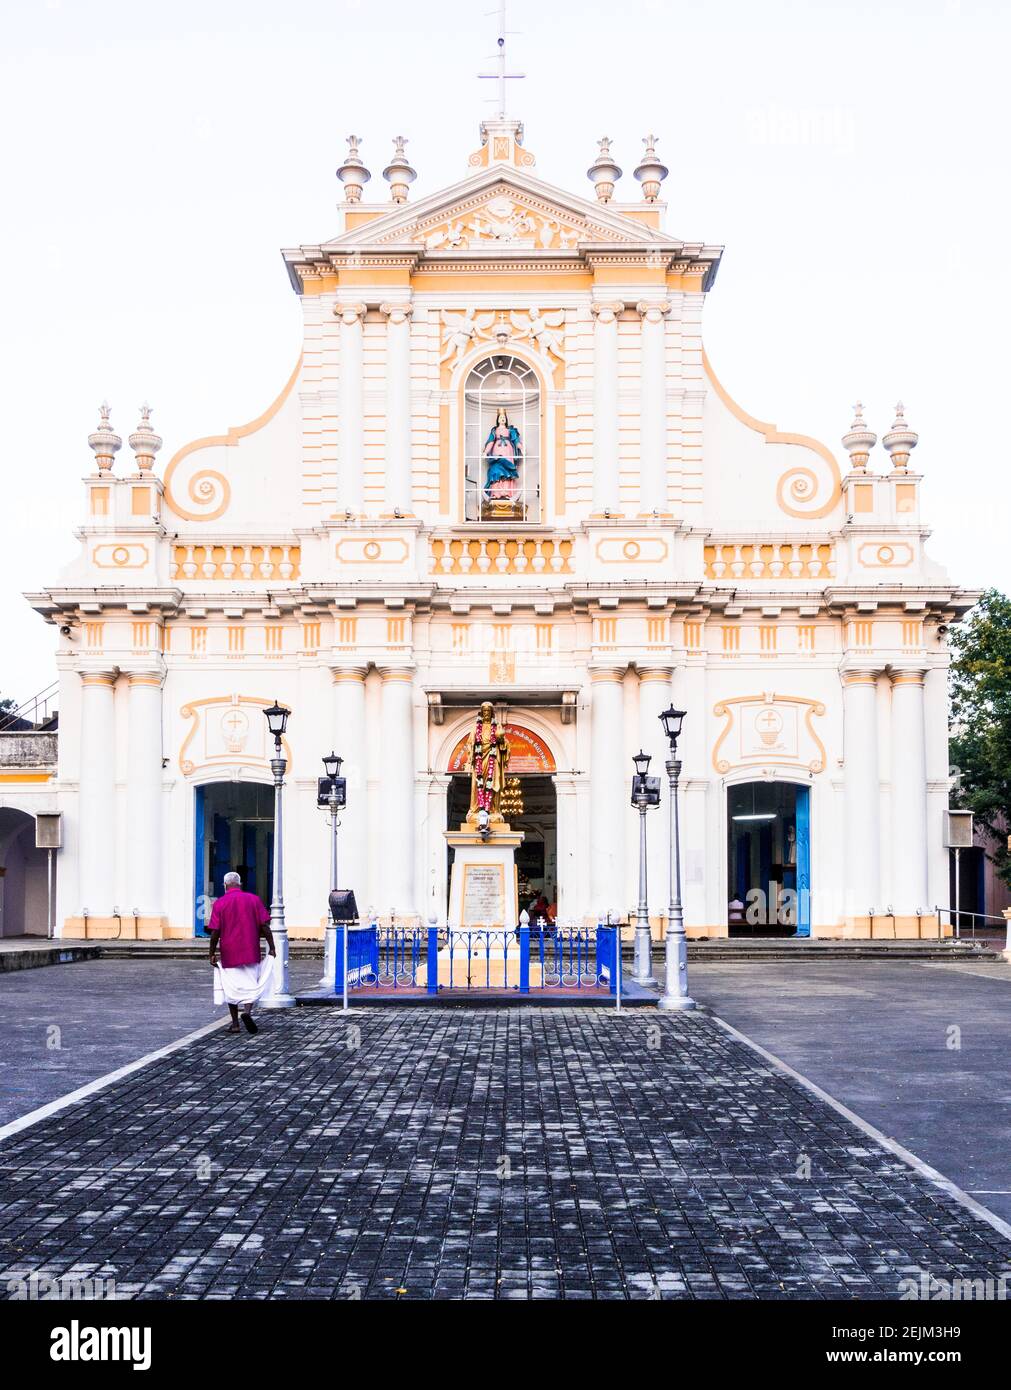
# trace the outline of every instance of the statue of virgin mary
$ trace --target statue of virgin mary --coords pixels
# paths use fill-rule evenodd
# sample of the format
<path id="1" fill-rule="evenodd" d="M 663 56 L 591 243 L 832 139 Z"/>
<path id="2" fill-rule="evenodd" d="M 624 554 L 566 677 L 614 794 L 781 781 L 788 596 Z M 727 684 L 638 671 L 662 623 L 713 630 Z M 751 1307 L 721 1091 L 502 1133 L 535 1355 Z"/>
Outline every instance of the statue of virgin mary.
<path id="1" fill-rule="evenodd" d="M 506 408 L 499 408 L 496 417 L 496 422 L 489 432 L 483 451 L 484 457 L 489 460 L 485 484 L 485 493 L 489 500 L 500 500 L 511 501 L 518 490 L 519 478 L 519 465 L 522 459 L 522 447 L 520 433 L 509 421 Z"/>

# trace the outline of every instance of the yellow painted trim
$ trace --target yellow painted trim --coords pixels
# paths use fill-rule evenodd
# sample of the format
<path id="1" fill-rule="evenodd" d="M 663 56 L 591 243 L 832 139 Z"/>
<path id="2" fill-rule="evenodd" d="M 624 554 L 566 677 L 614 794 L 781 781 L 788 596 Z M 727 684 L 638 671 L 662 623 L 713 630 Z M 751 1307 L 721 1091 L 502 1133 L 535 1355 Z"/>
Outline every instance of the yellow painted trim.
<path id="1" fill-rule="evenodd" d="M 777 500 L 782 510 L 789 515 L 804 519 L 816 519 L 826 516 L 840 501 L 842 494 L 842 479 L 837 461 L 827 446 L 810 436 L 779 431 L 775 424 L 761 421 L 749 414 L 733 400 L 714 373 L 704 347 L 702 353 L 702 365 L 720 400 L 735 417 L 747 427 L 763 435 L 767 443 L 780 443 L 808 448 L 818 454 L 830 468 L 834 482 L 833 490 L 828 502 L 817 510 L 803 510 L 790 507 L 782 498 L 782 488 L 786 474 L 777 488 Z M 791 470 L 809 474 L 811 470 Z"/>
<path id="2" fill-rule="evenodd" d="M 439 410 L 439 511 L 441 515 L 450 515 L 450 408 L 448 404 L 441 404 Z"/>
<path id="3" fill-rule="evenodd" d="M 220 473 L 213 473 L 213 477 L 222 483 L 222 501 L 215 510 L 202 514 L 191 512 L 180 506 L 171 496 L 171 481 L 177 467 L 189 455 L 202 449 L 217 446 L 235 447 L 241 439 L 257 432 L 269 423 L 285 403 L 299 376 L 303 359 L 300 354 L 290 377 L 278 396 L 260 416 L 247 424 L 229 428 L 226 434 L 200 438 L 185 445 L 175 453 L 166 468 L 164 478 L 165 500 L 174 512 L 184 519 L 194 521 L 207 521 L 216 519 L 222 515 L 229 505 L 231 490 L 226 479 Z M 194 484 L 201 475 L 197 473 L 190 483 L 190 496 Z M 212 471 L 208 471 L 206 476 L 212 476 Z"/>
<path id="4" fill-rule="evenodd" d="M 44 783 L 55 777 L 55 773 L 0 773 L 0 783 L 7 784 L 33 784 Z"/>
<path id="5" fill-rule="evenodd" d="M 592 289 L 594 282 L 592 274 L 582 270 L 541 272 L 527 270 L 519 261 L 514 269 L 498 272 L 483 271 L 470 273 L 461 268 L 450 270 L 417 270 L 411 278 L 412 288 L 427 292 L 440 289 L 466 290 L 481 293 L 516 292 L 518 276 L 523 276 L 522 284 L 524 291 L 552 291 L 565 293 L 580 289 Z"/>
<path id="6" fill-rule="evenodd" d="M 555 404 L 555 486 L 554 513 L 557 518 L 564 513 L 566 505 L 565 440 L 566 409 L 564 404 Z"/>

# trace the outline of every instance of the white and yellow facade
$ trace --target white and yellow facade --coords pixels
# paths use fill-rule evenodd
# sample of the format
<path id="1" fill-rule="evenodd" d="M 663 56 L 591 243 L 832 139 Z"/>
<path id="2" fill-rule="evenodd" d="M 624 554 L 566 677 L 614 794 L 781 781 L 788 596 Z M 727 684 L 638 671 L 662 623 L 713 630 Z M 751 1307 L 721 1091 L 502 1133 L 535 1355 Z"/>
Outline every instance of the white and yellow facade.
<path id="1" fill-rule="evenodd" d="M 194 864 L 203 787 L 271 785 L 263 708 L 277 699 L 289 706 L 285 893 L 292 936 L 321 934 L 328 866 L 327 822 L 315 804 L 319 758 L 333 746 L 344 756 L 350 802 L 340 830 L 341 878 L 380 913 L 419 918 L 445 913 L 450 792 L 456 752 L 484 695 L 529 742 L 527 767 L 551 779 L 554 807 L 548 868 L 563 919 L 626 912 L 637 892 L 636 818 L 628 803 L 633 754 L 641 746 L 664 763 L 658 713 L 672 701 L 688 712 L 681 746 L 685 903 L 689 935 L 726 935 L 734 882 L 728 866 L 728 816 L 734 787 L 782 785 L 803 789 L 809 816 L 810 923 L 813 935 L 931 935 L 937 924 L 921 915 L 948 898 L 941 815 L 948 798 L 945 630 L 972 602 L 926 554 L 912 435 L 901 416 L 885 435 L 883 471 L 874 470 L 874 436 L 858 415 L 841 452 L 751 417 L 729 396 L 706 357 L 701 320 L 722 250 L 665 231 L 658 175 L 628 204 L 612 197 L 603 155 L 587 198 L 541 183 L 517 121 L 490 121 L 460 183 L 415 201 L 393 168 L 394 201 L 365 201 L 356 141 L 342 175 L 349 196 L 334 240 L 283 252 L 305 325 L 299 358 L 276 400 L 252 423 L 180 447 L 157 476 L 158 439 L 145 415 L 125 455 L 107 418 L 94 435 L 79 556 L 56 586 L 30 600 L 60 631 L 61 721 L 58 777 L 45 790 L 65 814 L 56 922 L 64 935 L 189 936 L 209 869 Z M 513 516 L 490 515 L 480 487 L 480 445 L 497 389 L 524 424 L 523 488 Z M 666 813 L 650 820 L 651 913 L 659 920 L 666 897 Z"/>

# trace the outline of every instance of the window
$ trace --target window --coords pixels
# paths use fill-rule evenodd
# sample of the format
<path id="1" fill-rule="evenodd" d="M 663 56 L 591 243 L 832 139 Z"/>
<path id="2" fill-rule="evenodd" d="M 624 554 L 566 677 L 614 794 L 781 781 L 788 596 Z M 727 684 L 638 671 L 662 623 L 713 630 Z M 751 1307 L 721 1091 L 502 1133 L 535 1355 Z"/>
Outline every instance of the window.
<path id="1" fill-rule="evenodd" d="M 540 521 L 540 394 L 537 376 L 529 366 L 514 356 L 502 353 L 481 361 L 470 373 L 465 384 L 465 521 Z"/>

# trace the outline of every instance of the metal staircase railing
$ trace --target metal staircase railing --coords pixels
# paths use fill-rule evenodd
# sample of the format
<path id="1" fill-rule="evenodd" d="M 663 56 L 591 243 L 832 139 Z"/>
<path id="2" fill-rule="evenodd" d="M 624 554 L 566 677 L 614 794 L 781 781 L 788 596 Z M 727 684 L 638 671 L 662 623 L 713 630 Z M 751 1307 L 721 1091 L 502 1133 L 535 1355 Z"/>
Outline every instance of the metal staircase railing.
<path id="1" fill-rule="evenodd" d="M 28 720 L 36 727 L 40 721 L 38 709 L 42 709 L 42 721 L 48 717 L 50 703 L 58 696 L 59 682 L 55 681 L 16 708 L 0 716 L 0 732 L 12 730 L 19 720 Z"/>

